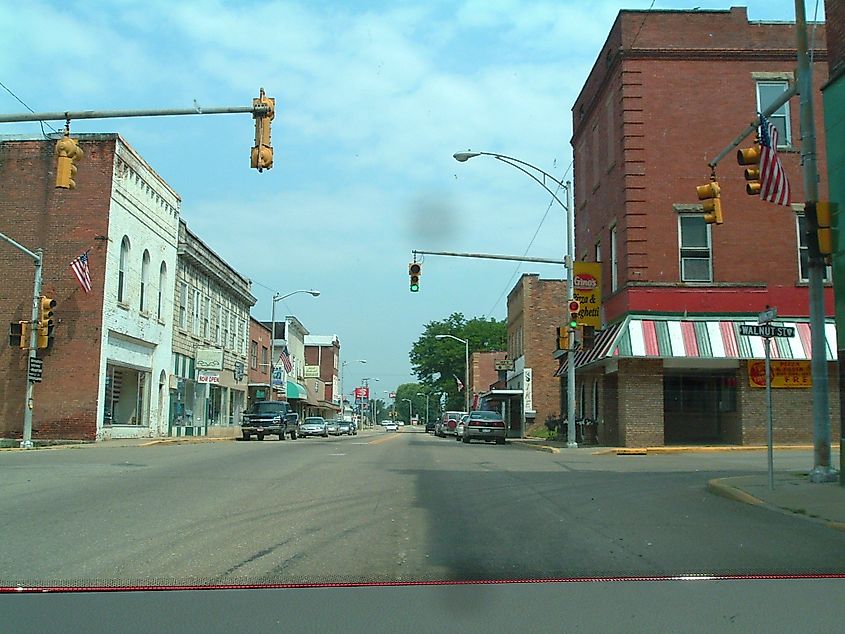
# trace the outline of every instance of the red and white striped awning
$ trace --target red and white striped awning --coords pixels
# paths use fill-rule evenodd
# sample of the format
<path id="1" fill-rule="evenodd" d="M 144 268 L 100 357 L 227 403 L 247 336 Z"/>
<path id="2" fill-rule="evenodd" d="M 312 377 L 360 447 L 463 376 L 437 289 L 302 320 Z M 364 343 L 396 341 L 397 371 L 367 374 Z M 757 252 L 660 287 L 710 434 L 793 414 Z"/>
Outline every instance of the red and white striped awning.
<path id="1" fill-rule="evenodd" d="M 576 353 L 575 362 L 576 368 L 609 358 L 672 358 L 761 359 L 765 357 L 764 339 L 760 337 L 739 335 L 740 324 L 757 324 L 756 320 L 740 319 L 697 318 L 679 319 L 671 317 L 629 315 L 622 321 L 610 326 L 596 335 L 595 346 L 590 350 Z M 769 340 L 771 359 L 788 360 L 811 360 L 811 333 L 808 321 L 777 320 L 777 325 L 796 328 L 796 336 L 791 338 L 777 337 Z M 833 320 L 828 320 L 825 325 L 826 356 L 829 362 L 837 359 L 836 329 Z M 563 376 L 567 365 L 565 356 L 556 376 Z"/>

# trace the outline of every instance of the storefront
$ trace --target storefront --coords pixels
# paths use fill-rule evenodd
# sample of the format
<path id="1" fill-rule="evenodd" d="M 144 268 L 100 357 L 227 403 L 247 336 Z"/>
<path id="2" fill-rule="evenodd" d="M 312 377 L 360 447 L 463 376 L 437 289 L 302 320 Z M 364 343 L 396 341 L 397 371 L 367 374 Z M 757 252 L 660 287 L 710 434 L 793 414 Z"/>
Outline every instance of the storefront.
<path id="1" fill-rule="evenodd" d="M 480 395 L 478 409 L 490 411 L 496 411 L 502 414 L 508 430 L 507 434 L 509 438 L 523 438 L 526 427 L 523 404 L 524 394 L 522 389 L 492 389 Z"/>
<path id="2" fill-rule="evenodd" d="M 150 401 L 150 371 L 146 369 L 138 369 L 109 362 L 106 369 L 105 388 L 105 393 L 103 401 L 103 425 L 112 428 L 123 426 L 130 427 L 149 427 L 150 421 L 149 411 Z"/>

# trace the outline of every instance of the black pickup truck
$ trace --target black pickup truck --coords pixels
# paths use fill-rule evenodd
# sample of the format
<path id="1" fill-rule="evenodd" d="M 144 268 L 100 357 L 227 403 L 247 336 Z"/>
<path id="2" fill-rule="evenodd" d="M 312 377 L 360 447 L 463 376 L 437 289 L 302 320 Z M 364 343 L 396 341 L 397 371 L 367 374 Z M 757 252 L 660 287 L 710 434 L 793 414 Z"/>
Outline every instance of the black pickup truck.
<path id="1" fill-rule="evenodd" d="M 291 439 L 296 440 L 298 436 L 299 424 L 298 414 L 291 412 L 288 403 L 281 401 L 255 401 L 244 414 L 241 426 L 243 439 L 248 441 L 253 434 L 261 441 L 265 435 L 278 435 L 280 440 L 285 440 L 286 433 Z"/>

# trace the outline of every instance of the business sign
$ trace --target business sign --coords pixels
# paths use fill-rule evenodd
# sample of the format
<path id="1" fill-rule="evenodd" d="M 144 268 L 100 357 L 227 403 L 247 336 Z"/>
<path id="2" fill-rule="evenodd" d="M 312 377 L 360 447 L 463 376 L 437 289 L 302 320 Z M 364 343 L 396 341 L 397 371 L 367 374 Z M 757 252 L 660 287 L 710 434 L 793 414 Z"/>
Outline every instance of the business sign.
<path id="1" fill-rule="evenodd" d="M 204 384 L 219 384 L 220 380 L 220 376 L 219 372 L 215 372 L 200 370 L 198 370 L 197 375 L 197 383 Z"/>
<path id="2" fill-rule="evenodd" d="M 812 386 L 811 361 L 804 361 L 771 360 L 772 388 L 807 388 Z M 748 361 L 748 375 L 750 387 L 766 388 L 765 361 Z"/>
<path id="3" fill-rule="evenodd" d="M 223 370 L 223 349 L 210 347 L 204 348 L 197 348 L 196 353 L 195 367 L 199 370 Z"/>
<path id="4" fill-rule="evenodd" d="M 524 411 L 525 413 L 534 412 L 533 403 L 533 393 L 532 368 L 524 368 L 523 373 L 523 393 Z"/>
<path id="5" fill-rule="evenodd" d="M 389 392 L 389 398 L 394 399 L 396 398 L 396 393 L 394 392 Z"/>
<path id="6" fill-rule="evenodd" d="M 494 367 L 496 371 L 513 371 L 514 367 L 514 359 L 502 359 L 494 361 Z"/>
<path id="7" fill-rule="evenodd" d="M 235 381 L 239 383 L 245 376 L 245 366 L 243 362 L 238 361 L 234 363 L 233 374 Z"/>
<path id="8" fill-rule="evenodd" d="M 354 390 L 354 398 L 357 400 L 362 399 L 360 400 L 365 400 L 369 398 L 369 387 L 356 387 Z"/>
<path id="9" fill-rule="evenodd" d="M 578 324 L 591 326 L 598 330 L 602 328 L 601 319 L 601 263 L 575 262 L 574 271 L 574 300 L 578 301 L 580 305 L 577 320 Z"/>
<path id="10" fill-rule="evenodd" d="M 280 365 L 279 367 L 274 368 L 271 382 L 273 386 L 285 386 L 285 381 L 283 369 Z"/>
<path id="11" fill-rule="evenodd" d="M 751 336 L 758 336 L 766 338 L 779 337 L 795 337 L 795 328 L 793 327 L 766 325 L 754 325 L 740 324 L 740 335 Z"/>
<path id="12" fill-rule="evenodd" d="M 306 365 L 305 368 L 304 378 L 319 378 L 320 374 L 320 367 L 317 365 Z"/>

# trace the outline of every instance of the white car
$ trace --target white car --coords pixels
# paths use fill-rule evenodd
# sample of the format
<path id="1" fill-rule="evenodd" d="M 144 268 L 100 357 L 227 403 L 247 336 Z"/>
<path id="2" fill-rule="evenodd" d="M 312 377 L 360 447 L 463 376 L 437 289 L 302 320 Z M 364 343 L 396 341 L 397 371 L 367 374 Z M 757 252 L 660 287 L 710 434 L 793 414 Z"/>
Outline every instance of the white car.
<path id="1" fill-rule="evenodd" d="M 398 431 L 398 426 L 395 422 L 389 421 L 383 421 L 381 424 L 385 431 Z"/>

